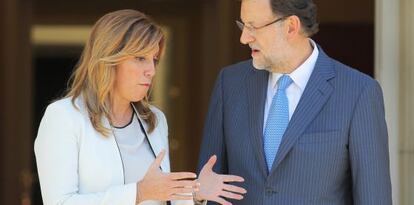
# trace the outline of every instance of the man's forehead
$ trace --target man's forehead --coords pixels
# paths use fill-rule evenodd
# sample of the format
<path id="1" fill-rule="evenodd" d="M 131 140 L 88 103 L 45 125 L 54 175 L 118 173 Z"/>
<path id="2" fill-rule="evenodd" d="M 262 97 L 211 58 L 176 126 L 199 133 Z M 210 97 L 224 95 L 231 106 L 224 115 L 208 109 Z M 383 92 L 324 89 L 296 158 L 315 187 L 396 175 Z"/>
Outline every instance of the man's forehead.
<path id="1" fill-rule="evenodd" d="M 241 5 L 240 19 L 245 23 L 247 24 L 251 24 L 255 22 L 259 22 L 268 20 L 274 17 L 270 4 L 270 0 L 242 0 Z"/>

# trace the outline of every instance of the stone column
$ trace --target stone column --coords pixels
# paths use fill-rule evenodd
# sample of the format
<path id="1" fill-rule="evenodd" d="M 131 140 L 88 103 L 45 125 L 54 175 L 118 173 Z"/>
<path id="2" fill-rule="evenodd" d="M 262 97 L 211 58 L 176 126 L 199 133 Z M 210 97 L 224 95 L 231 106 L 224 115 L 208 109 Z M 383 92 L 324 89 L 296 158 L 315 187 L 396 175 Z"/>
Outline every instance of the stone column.
<path id="1" fill-rule="evenodd" d="M 400 73 L 403 73 L 400 68 L 400 57 L 399 32 L 400 28 L 399 19 L 399 0 L 376 0 L 375 17 L 375 77 L 381 84 L 384 94 L 386 117 L 388 127 L 389 139 L 390 163 L 393 197 L 393 204 L 398 205 L 399 203 L 400 188 L 399 171 L 399 161 L 400 157 L 399 152 L 399 146 L 400 130 L 399 123 L 401 119 L 400 110 L 400 103 L 401 99 L 399 94 L 400 86 Z"/>
<path id="2" fill-rule="evenodd" d="M 30 30 L 31 0 L 2 0 L 0 3 L 0 88 L 1 92 L 0 109 L 0 161 L 1 165 L 0 174 L 0 204 L 30 204 L 31 174 L 31 159 L 33 151 L 32 144 L 33 135 L 32 114 L 32 84 Z"/>
<path id="3" fill-rule="evenodd" d="M 414 31 L 414 13 L 412 12 L 414 8 L 414 0 L 400 0 L 400 36 L 401 40 L 400 43 L 401 47 L 400 49 L 401 53 L 400 81 L 400 114 L 401 112 L 400 121 L 400 171 L 401 205 L 410 205 L 414 203 L 414 80 Z"/>

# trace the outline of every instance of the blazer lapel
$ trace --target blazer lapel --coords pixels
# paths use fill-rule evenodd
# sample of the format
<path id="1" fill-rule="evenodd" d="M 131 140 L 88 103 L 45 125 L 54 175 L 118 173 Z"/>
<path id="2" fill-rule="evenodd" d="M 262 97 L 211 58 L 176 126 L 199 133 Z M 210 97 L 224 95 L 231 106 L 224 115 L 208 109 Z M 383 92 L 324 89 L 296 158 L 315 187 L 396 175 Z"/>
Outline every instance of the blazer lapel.
<path id="1" fill-rule="evenodd" d="M 161 163 L 161 170 L 167 172 L 171 171 L 169 169 L 168 160 L 165 159 L 168 157 L 167 155 L 169 152 L 166 147 L 163 146 L 164 143 L 163 143 L 161 138 L 162 137 L 153 135 L 156 131 L 154 129 L 154 132 L 148 135 L 148 138 L 149 144 L 152 148 L 153 149 L 156 156 L 153 157 L 156 157 L 164 148 L 166 152 L 166 155 Z M 143 122 L 145 129 L 146 131 L 147 129 L 146 124 Z"/>
<path id="2" fill-rule="evenodd" d="M 268 79 L 269 72 L 261 70 L 257 70 L 252 67 L 251 73 L 248 74 L 247 86 L 248 106 L 249 133 L 249 137 L 252 141 L 256 155 L 256 158 L 259 163 L 261 170 L 264 176 L 267 176 L 267 168 L 264 157 L 263 144 L 263 127 L 264 107 L 266 98 Z"/>
<path id="3" fill-rule="evenodd" d="M 102 121 L 103 126 L 111 130 L 110 135 L 109 135 L 107 140 L 110 140 L 107 145 L 110 147 L 111 151 L 107 160 L 111 160 L 111 158 L 118 163 L 117 164 L 117 165 L 111 167 L 110 169 L 112 169 L 114 173 L 119 173 L 116 177 L 118 181 L 118 182 L 126 184 L 125 183 L 125 173 L 123 167 L 123 162 L 120 150 L 119 149 L 117 141 L 113 131 L 113 129 L 110 122 L 109 121 L 106 117 L 102 117 Z M 81 107 L 81 111 L 87 113 L 86 109 L 83 104 L 79 107 Z M 101 136 L 100 136 L 98 137 L 103 137 Z"/>
<path id="4" fill-rule="evenodd" d="M 297 107 L 296 108 L 294 113 L 285 132 L 277 154 L 271 170 L 271 174 L 274 171 L 292 148 L 301 134 L 304 132 L 307 127 L 317 115 L 329 98 L 334 88 L 327 81 L 335 76 L 332 63 L 329 57 L 319 48 L 320 53 L 313 72 L 304 91 Z"/>

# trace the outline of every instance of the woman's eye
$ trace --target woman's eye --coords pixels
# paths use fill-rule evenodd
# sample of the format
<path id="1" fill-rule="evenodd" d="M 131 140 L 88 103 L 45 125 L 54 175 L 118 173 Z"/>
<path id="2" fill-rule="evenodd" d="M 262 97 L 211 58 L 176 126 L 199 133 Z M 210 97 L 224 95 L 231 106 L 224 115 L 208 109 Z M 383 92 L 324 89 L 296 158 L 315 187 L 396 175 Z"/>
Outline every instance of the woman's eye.
<path id="1" fill-rule="evenodd" d="M 143 62 L 147 59 L 144 57 L 136 57 L 137 62 L 138 61 Z"/>
<path id="2" fill-rule="evenodd" d="M 158 65 L 159 63 L 159 59 L 153 59 L 154 65 Z"/>

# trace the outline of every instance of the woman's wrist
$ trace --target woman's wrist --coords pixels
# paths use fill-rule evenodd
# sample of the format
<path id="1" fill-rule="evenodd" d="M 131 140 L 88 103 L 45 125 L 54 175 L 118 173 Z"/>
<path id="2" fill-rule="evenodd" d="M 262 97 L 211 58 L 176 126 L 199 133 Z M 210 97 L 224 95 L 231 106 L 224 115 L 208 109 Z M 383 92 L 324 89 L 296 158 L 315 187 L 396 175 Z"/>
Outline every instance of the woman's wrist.
<path id="1" fill-rule="evenodd" d="M 136 187 L 136 204 L 138 204 L 142 202 L 143 200 L 144 202 L 144 198 L 142 193 L 143 193 L 142 181 L 138 181 L 140 182 L 137 182 Z"/>

